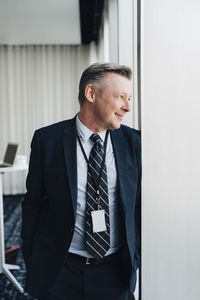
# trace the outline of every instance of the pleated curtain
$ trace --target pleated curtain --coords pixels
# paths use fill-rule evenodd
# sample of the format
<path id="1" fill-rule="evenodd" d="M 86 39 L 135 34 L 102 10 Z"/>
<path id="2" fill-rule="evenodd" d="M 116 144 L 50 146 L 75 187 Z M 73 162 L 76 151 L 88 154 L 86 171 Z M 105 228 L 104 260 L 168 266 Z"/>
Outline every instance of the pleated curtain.
<path id="1" fill-rule="evenodd" d="M 84 68 L 88 66 L 90 62 L 90 51 L 88 46 L 51 46 L 0 46 L 0 157 L 2 159 L 8 142 L 18 142 L 19 146 L 17 154 L 26 155 L 29 161 L 30 149 L 30 143 L 35 129 L 66 119 L 73 117 L 79 110 L 78 97 L 78 85 L 81 74 Z M 25 192 L 25 180 L 27 173 L 26 171 L 4 174 L 3 187 L 4 194 L 21 194 Z"/>

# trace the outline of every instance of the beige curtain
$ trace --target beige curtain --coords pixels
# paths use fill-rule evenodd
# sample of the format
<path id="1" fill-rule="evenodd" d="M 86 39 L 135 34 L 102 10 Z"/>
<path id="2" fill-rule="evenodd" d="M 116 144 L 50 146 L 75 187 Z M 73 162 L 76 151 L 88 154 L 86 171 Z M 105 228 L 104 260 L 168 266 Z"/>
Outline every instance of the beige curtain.
<path id="1" fill-rule="evenodd" d="M 18 154 L 25 154 L 29 159 L 31 138 L 35 129 L 62 120 L 73 117 L 77 112 L 79 108 L 77 97 L 78 93 L 78 84 L 80 76 L 84 68 L 88 66 L 90 61 L 89 48 L 82 46 L 0 46 L 0 157 L 2 159 L 8 142 L 19 142 Z M 24 193 L 25 189 L 25 183 L 26 171 L 9 174 L 4 174 L 4 194 L 15 194 Z"/>

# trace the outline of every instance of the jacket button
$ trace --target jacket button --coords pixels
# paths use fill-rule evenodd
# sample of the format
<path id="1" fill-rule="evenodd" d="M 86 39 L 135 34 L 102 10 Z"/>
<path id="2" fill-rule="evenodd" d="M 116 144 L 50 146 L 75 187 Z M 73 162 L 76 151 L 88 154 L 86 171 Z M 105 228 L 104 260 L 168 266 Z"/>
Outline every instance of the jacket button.
<path id="1" fill-rule="evenodd" d="M 74 230 L 74 228 L 72 226 L 71 229 L 72 233 Z"/>

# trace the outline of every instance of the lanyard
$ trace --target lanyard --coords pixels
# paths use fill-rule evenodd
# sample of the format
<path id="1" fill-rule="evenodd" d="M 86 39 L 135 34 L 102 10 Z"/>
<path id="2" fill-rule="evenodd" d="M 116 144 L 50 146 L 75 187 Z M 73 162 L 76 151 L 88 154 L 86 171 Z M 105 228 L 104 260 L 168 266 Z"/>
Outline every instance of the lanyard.
<path id="1" fill-rule="evenodd" d="M 98 177 L 95 177 L 91 167 L 90 167 L 88 158 L 87 157 L 79 136 L 78 131 L 77 134 L 78 142 L 79 142 L 82 152 L 86 161 L 88 165 L 88 168 L 89 170 L 96 188 L 96 191 L 97 195 L 96 200 L 99 200 L 99 185 L 100 179 L 102 174 L 105 161 L 106 156 L 106 152 L 108 136 L 109 131 L 107 129 L 104 145 L 104 153 L 102 162 L 100 170 L 99 175 Z"/>

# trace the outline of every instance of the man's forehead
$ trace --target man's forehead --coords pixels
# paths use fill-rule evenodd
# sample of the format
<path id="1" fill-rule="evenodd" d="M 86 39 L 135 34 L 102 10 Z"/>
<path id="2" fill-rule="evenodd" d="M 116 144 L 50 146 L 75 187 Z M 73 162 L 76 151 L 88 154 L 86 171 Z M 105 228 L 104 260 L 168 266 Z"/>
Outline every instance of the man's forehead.
<path id="1" fill-rule="evenodd" d="M 112 79 L 117 78 L 115 79 L 119 78 L 123 78 L 127 80 L 131 80 L 129 78 L 122 74 L 113 72 L 106 72 L 104 75 L 105 78 L 114 78 Z"/>
<path id="2" fill-rule="evenodd" d="M 122 75 L 117 73 L 109 72 L 111 73 L 106 73 L 104 77 L 103 77 L 101 82 L 106 85 L 110 86 L 111 84 L 116 86 L 117 87 L 123 86 L 126 85 L 128 86 L 129 84 L 130 86 L 131 80 L 125 76 Z"/>
<path id="3" fill-rule="evenodd" d="M 131 80 L 128 78 L 122 75 L 115 73 L 108 73 L 106 78 L 105 76 L 105 80 L 104 82 L 105 88 L 108 87 L 106 88 L 114 89 L 119 92 L 124 93 L 131 93 Z"/>

